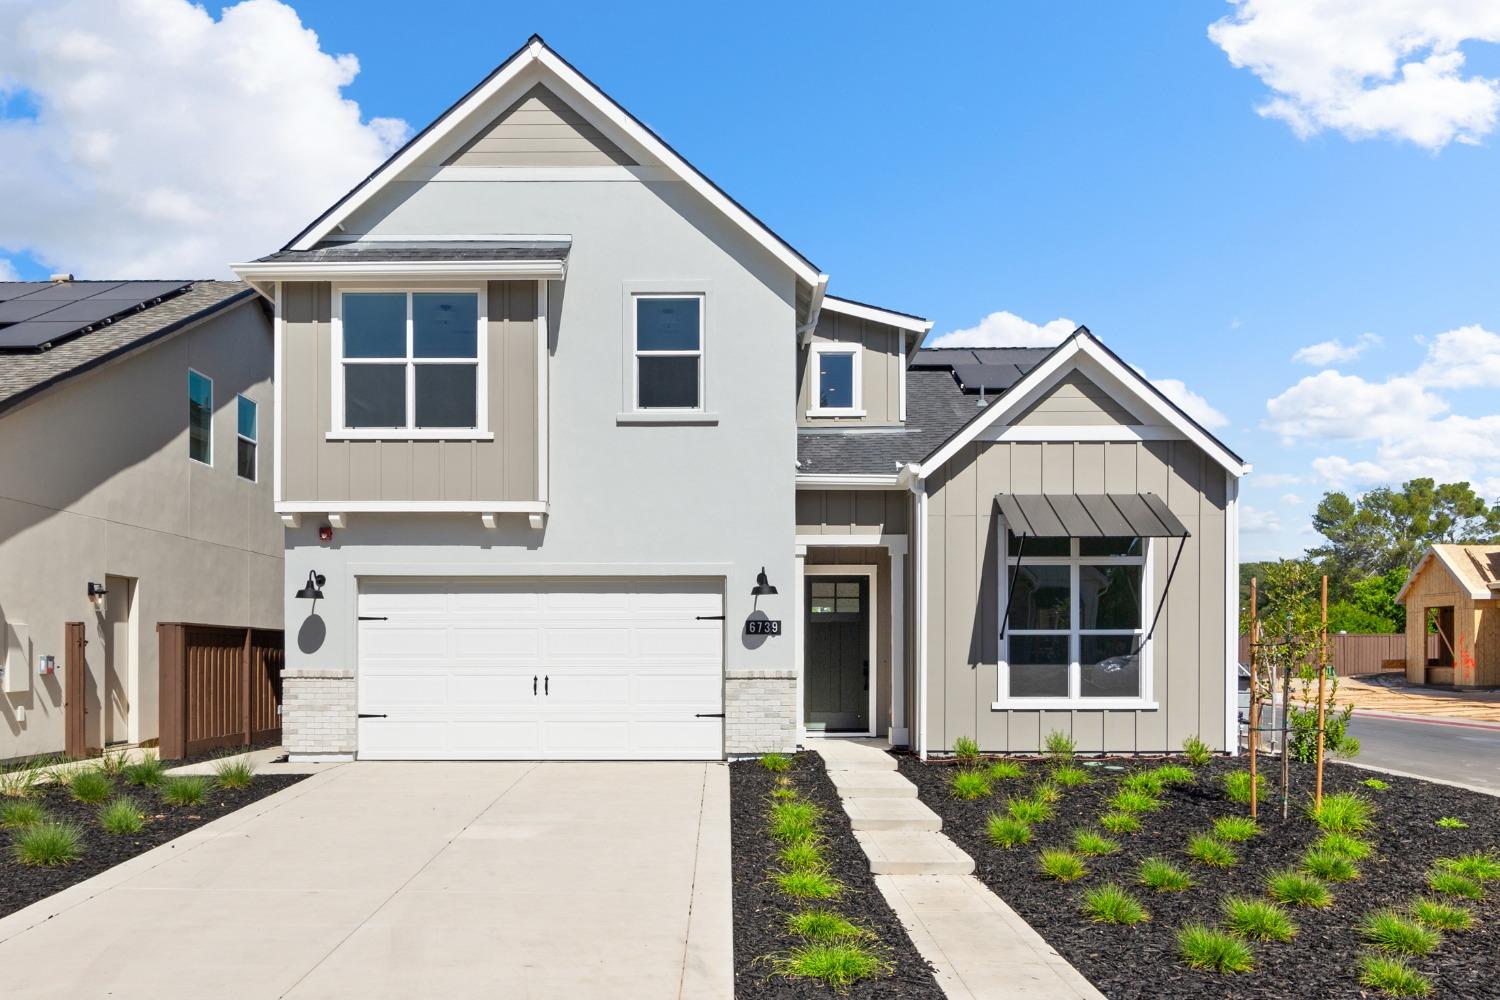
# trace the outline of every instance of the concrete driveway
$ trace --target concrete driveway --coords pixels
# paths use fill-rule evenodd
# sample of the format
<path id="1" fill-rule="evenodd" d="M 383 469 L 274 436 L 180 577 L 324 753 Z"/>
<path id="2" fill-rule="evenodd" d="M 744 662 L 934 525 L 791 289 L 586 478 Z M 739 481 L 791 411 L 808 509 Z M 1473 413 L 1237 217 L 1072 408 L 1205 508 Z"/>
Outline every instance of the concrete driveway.
<path id="1" fill-rule="evenodd" d="M 724 765 L 663 763 L 355 763 L 319 772 L 298 785 L 0 921 L 1 994 L 16 998 L 271 998 L 555 997 L 730 998 L 732 994 L 728 779 Z"/>

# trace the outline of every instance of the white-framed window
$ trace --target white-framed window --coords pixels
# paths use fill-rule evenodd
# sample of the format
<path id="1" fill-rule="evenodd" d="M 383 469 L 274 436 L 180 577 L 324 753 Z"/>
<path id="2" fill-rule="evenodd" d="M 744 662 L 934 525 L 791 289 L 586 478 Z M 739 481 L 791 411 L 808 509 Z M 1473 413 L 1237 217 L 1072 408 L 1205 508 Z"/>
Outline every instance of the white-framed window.
<path id="1" fill-rule="evenodd" d="M 634 381 L 633 406 L 636 411 L 666 411 L 699 412 L 704 409 L 704 298 L 702 294 L 635 293 L 632 305 L 633 327 L 632 341 Z"/>
<path id="2" fill-rule="evenodd" d="M 1000 651 L 998 708 L 1153 708 L 1147 630 L 1151 589 L 1150 539 L 1127 537 L 1081 538 L 1024 538 L 1007 532 L 1007 556 L 999 586 L 1001 615 L 1010 610 Z"/>
<path id="3" fill-rule="evenodd" d="M 191 460 L 212 466 L 213 436 L 213 380 L 194 369 L 189 369 L 188 378 L 189 413 L 189 456 Z"/>
<path id="4" fill-rule="evenodd" d="M 862 349 L 860 345 L 834 342 L 820 342 L 812 344 L 809 362 L 811 376 L 809 416 L 863 416 L 862 401 Z"/>
<path id="5" fill-rule="evenodd" d="M 333 437 L 470 439 L 488 436 L 486 377 L 486 298 L 481 288 L 334 289 Z"/>
<path id="6" fill-rule="evenodd" d="M 236 396 L 237 439 L 237 473 L 239 477 L 254 482 L 258 477 L 258 407 L 255 402 L 242 395 Z"/>

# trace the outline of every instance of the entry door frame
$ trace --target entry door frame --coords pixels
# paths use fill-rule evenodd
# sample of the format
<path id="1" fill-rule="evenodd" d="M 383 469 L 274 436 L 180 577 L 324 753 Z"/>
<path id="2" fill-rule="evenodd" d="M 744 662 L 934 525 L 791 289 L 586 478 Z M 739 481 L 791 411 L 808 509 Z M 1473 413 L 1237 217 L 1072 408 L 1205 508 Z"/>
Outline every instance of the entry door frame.
<path id="1" fill-rule="evenodd" d="M 867 654 L 871 662 L 868 687 L 867 728 L 864 732 L 854 731 L 822 732 L 806 730 L 806 686 L 802 684 L 799 702 L 799 727 L 808 738 L 863 736 L 874 737 L 877 731 L 876 709 L 879 678 L 878 611 L 878 567 L 870 564 L 848 565 L 817 564 L 803 566 L 803 577 L 833 576 L 840 577 L 864 577 L 867 581 Z M 808 627 L 808 610 L 802 595 L 807 585 L 805 579 L 799 582 L 799 652 L 803 661 L 799 676 L 806 670 L 805 653 L 806 635 L 801 631 Z"/>

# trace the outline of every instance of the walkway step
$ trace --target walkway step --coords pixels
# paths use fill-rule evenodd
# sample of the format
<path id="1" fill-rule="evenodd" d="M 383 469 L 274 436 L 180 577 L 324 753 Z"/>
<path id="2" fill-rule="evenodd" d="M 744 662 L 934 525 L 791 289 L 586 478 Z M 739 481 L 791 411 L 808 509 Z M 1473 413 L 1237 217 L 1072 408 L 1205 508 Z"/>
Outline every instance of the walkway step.
<path id="1" fill-rule="evenodd" d="M 855 832 L 856 838 L 870 860 L 870 871 L 877 875 L 967 875 L 974 871 L 974 861 L 945 836 L 932 831 L 877 830 Z"/>
<path id="2" fill-rule="evenodd" d="M 857 769 L 853 770 L 829 770 L 828 774 L 842 798 L 917 798 L 916 786 L 895 771 Z"/>
<path id="3" fill-rule="evenodd" d="M 888 751 L 888 744 L 883 740 L 871 739 L 863 740 L 830 738 L 818 740 L 815 748 L 823 759 L 828 770 L 876 770 L 897 771 L 897 761 Z"/>
<path id="4" fill-rule="evenodd" d="M 843 806 L 851 821 L 852 828 L 857 831 L 892 830 L 923 831 L 938 832 L 942 826 L 941 818 L 923 803 L 916 799 L 906 798 L 852 798 L 844 801 Z"/>

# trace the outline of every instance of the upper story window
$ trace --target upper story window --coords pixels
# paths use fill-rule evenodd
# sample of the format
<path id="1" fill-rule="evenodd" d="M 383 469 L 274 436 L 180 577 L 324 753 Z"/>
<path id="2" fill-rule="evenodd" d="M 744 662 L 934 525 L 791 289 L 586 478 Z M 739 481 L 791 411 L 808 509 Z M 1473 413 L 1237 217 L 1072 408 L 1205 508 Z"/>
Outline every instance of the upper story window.
<path id="1" fill-rule="evenodd" d="M 635 408 L 639 410 L 702 410 L 703 403 L 703 295 L 655 295 L 637 294 L 634 300 L 634 328 Z"/>
<path id="2" fill-rule="evenodd" d="M 211 379 L 190 368 L 188 376 L 189 415 L 189 454 L 191 459 L 208 465 L 212 463 L 213 384 Z"/>
<path id="3" fill-rule="evenodd" d="M 335 320 L 338 354 L 335 375 L 336 420 L 348 436 L 389 437 L 446 437 L 454 431 L 478 433 L 486 424 L 484 380 L 485 345 L 482 297 L 478 289 L 403 291 L 342 291 Z"/>
<path id="4" fill-rule="evenodd" d="M 809 416 L 863 416 L 861 387 L 862 381 L 862 347 L 857 344 L 829 343 L 813 343 L 811 350 L 812 395 Z"/>
<path id="5" fill-rule="evenodd" d="M 237 475 L 252 482 L 258 479 L 258 404 L 242 395 L 236 397 L 237 413 Z"/>

